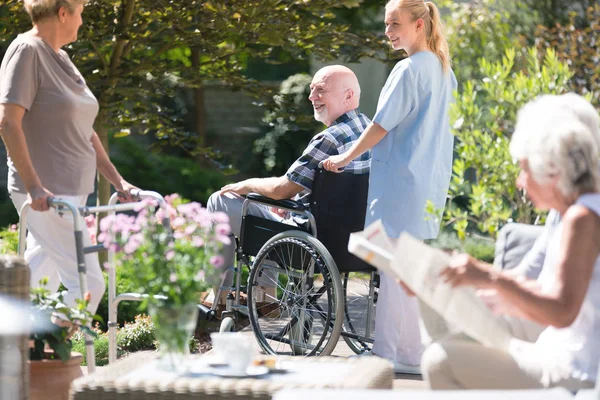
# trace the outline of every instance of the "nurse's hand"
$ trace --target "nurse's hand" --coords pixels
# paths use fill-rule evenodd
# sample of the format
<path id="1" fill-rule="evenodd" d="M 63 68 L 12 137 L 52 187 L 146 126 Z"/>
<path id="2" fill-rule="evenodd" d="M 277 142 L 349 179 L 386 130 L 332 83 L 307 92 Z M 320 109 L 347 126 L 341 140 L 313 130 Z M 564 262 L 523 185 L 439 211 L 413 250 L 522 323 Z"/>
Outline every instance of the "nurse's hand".
<path id="1" fill-rule="evenodd" d="M 342 169 L 349 164 L 351 160 L 347 160 L 345 154 L 331 156 L 322 163 L 323 168 L 336 173 L 340 173 L 344 170 Z"/>

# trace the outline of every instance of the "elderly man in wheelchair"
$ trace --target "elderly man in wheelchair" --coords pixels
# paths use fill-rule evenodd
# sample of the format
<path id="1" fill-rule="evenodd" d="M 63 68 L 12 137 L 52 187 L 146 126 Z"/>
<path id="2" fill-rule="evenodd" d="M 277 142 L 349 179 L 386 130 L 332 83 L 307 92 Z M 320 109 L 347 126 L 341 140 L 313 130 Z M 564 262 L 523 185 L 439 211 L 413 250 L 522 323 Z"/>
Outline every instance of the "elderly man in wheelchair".
<path id="1" fill-rule="evenodd" d="M 315 119 L 325 124 L 328 128 L 314 136 L 303 153 L 290 167 L 283 177 L 255 178 L 228 185 L 210 197 L 206 208 L 213 212 L 225 212 L 230 218 L 233 237 L 224 254 L 229 269 L 215 297 L 213 311 L 223 293 L 227 293 L 227 309 L 222 315 L 222 330 L 232 329 L 237 315 L 247 315 L 259 345 L 268 354 L 322 355 L 331 354 L 341 334 L 352 350 L 359 354 L 370 347 L 373 320 L 372 309 L 375 287 L 373 270 L 347 251 L 349 233 L 363 229 L 371 154 L 366 153 L 347 166 L 344 173 L 339 175 L 323 171 L 318 167 L 322 161 L 351 147 L 371 121 L 358 110 L 360 91 L 358 80 L 350 69 L 338 65 L 325 67 L 316 73 L 311 83 L 309 100 L 313 103 Z M 243 265 L 250 267 L 247 287 L 241 284 Z M 247 295 L 246 305 L 241 302 L 244 291 Z M 362 301 L 361 306 L 353 306 L 352 301 Z"/>

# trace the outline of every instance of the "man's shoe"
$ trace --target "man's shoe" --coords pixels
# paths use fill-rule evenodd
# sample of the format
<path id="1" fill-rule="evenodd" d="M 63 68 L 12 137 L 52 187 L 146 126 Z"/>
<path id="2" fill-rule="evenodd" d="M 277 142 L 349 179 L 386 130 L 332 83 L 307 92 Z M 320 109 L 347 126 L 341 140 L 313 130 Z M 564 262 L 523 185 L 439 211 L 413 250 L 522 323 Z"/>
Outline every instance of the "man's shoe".
<path id="1" fill-rule="evenodd" d="M 398 362 L 392 361 L 395 375 L 396 374 L 402 374 L 421 375 L 421 372 L 420 365 L 406 365 Z"/>

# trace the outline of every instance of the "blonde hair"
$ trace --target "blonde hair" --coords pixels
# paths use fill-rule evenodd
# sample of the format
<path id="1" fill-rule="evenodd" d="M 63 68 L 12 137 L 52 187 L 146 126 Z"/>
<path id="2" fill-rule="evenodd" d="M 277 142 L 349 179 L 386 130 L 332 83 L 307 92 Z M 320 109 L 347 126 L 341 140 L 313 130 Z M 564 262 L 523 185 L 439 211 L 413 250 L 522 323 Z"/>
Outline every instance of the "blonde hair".
<path id="1" fill-rule="evenodd" d="M 79 4 L 85 5 L 89 0 L 23 0 L 25 10 L 29 15 L 33 23 L 35 23 L 39 21 L 56 15 L 61 7 L 65 7 L 69 13 L 73 13 Z"/>
<path id="2" fill-rule="evenodd" d="M 436 54 L 445 72 L 449 70 L 451 62 L 449 52 L 449 47 L 444 32 L 439 10 L 433 2 L 420 0 L 391 0 L 386 4 L 386 8 L 394 8 L 408 11 L 411 15 L 413 21 L 420 19 L 424 20 L 426 38 L 428 47 L 432 52 Z"/>

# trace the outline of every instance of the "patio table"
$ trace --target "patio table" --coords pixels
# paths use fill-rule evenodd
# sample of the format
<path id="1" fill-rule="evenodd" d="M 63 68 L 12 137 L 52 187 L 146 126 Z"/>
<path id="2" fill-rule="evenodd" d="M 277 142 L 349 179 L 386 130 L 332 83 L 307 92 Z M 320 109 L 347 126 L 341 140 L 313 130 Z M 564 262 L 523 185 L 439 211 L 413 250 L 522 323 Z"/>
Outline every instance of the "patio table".
<path id="1" fill-rule="evenodd" d="M 271 399 L 274 393 L 282 389 L 302 388 L 365 389 L 392 389 L 394 376 L 392 364 L 382 358 L 370 357 L 343 358 L 339 357 L 318 357 L 302 358 L 280 357 L 280 365 L 285 372 L 270 373 L 254 378 L 226 378 L 213 375 L 208 362 L 210 356 L 190 356 L 190 371 L 184 375 L 161 371 L 156 367 L 157 352 L 138 352 L 111 365 L 100 369 L 94 373 L 75 380 L 71 387 L 71 400 L 142 400 L 230 399 Z"/>

